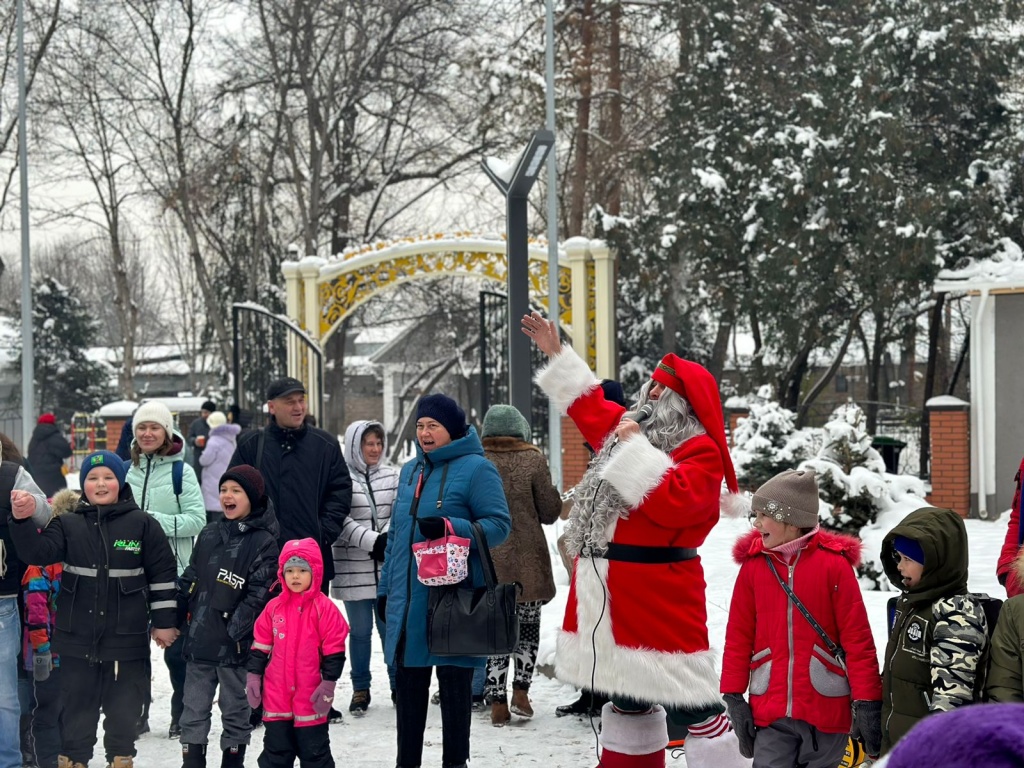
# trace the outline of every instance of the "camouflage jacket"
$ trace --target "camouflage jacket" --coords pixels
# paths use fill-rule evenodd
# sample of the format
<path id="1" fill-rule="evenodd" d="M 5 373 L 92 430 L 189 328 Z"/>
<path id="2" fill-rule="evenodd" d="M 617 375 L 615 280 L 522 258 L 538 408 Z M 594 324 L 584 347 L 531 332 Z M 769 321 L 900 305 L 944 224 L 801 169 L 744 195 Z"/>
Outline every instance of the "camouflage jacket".
<path id="1" fill-rule="evenodd" d="M 920 544 L 925 554 L 925 571 L 918 586 L 905 591 L 896 602 L 890 621 L 890 632 L 884 659 L 882 728 L 884 754 L 918 721 L 932 712 L 946 711 L 975 701 L 979 693 L 977 671 L 984 658 L 987 642 L 987 623 L 982 605 L 967 593 L 967 538 L 962 519 L 950 510 L 926 508 L 912 513 L 886 535 L 882 547 L 883 565 L 890 579 L 899 585 L 900 579 L 893 556 L 893 539 L 898 535 L 912 538 Z"/>

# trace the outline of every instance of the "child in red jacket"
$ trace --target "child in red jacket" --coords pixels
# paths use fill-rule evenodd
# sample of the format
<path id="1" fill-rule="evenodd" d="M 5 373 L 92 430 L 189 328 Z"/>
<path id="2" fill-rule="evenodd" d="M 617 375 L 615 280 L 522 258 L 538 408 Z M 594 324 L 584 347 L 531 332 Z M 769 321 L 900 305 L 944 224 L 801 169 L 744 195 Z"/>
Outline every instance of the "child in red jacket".
<path id="1" fill-rule="evenodd" d="M 256 621 L 252 649 L 248 659 L 246 693 L 251 707 L 256 708 L 262 701 L 265 729 L 263 751 L 258 760 L 259 768 L 291 768 L 298 756 L 300 768 L 334 768 L 328 733 L 328 713 L 333 702 L 336 683 L 342 673 L 345 661 L 345 641 L 349 631 L 348 625 L 335 603 L 320 591 L 323 575 L 322 555 L 317 541 L 307 538 L 285 542 L 279 556 L 279 578 L 282 584 L 282 593 L 270 601 Z"/>
<path id="2" fill-rule="evenodd" d="M 860 540 L 819 529 L 819 500 L 815 472 L 787 470 L 766 482 L 753 496 L 752 511 L 754 529 L 735 544 L 733 555 L 741 567 L 734 590 L 727 628 L 721 686 L 743 755 L 753 758 L 753 768 L 798 766 L 809 768 L 834 768 L 842 759 L 850 734 L 863 741 L 869 756 L 880 753 L 881 681 L 875 647 L 854 568 L 862 554 Z M 829 641 L 809 622 L 782 584 L 789 587 Z M 749 691 L 749 705 L 742 695 Z"/>

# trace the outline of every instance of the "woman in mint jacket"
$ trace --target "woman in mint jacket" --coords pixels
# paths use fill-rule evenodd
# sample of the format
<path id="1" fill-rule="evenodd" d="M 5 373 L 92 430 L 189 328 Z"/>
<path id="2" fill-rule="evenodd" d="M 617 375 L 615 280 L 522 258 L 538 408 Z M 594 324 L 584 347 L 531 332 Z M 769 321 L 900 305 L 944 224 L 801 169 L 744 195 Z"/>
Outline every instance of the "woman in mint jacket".
<path id="1" fill-rule="evenodd" d="M 194 539 L 206 524 L 206 511 L 200 485 L 193 469 L 184 460 L 184 439 L 174 430 L 172 414 L 164 404 L 150 401 L 139 407 L 133 416 L 134 438 L 131 445 L 131 463 L 126 477 L 138 506 L 158 522 L 168 539 L 175 557 L 179 577 L 190 561 Z M 172 684 L 170 739 L 180 736 L 179 720 L 183 709 L 183 690 L 185 678 L 185 661 L 182 655 L 183 639 L 181 635 L 165 649 L 164 658 Z M 174 464 L 181 462 L 181 493 L 176 495 L 174 484 Z M 148 696 L 147 705 L 139 725 L 140 734 L 148 731 Z"/>
<path id="2" fill-rule="evenodd" d="M 443 741 L 442 765 L 446 768 L 464 768 L 469 758 L 473 671 L 485 665 L 486 657 L 438 657 L 429 652 L 427 637 L 428 588 L 417 580 L 417 567 L 410 545 L 445 535 L 444 519 L 449 519 L 456 536 L 472 539 L 471 523 L 478 522 L 491 548 L 504 542 L 511 530 L 511 521 L 501 477 L 493 464 L 484 457 L 481 441 L 473 427 L 467 426 L 464 412 L 452 399 L 440 394 L 421 398 L 417 408 L 417 458 L 403 465 L 392 513 L 385 560 L 378 588 L 378 614 L 386 619 L 385 657 L 388 664 L 396 668 L 397 767 L 408 768 L 421 765 L 431 674 L 435 666 L 439 683 Z M 485 580 L 475 541 L 470 547 L 468 580 L 475 586 L 484 586 Z"/>

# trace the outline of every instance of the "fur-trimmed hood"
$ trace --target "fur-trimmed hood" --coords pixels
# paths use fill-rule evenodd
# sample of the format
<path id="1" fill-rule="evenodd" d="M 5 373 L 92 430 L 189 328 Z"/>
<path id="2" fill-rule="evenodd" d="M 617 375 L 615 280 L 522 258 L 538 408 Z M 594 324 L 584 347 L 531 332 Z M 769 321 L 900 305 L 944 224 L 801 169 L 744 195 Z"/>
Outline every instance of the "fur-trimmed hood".
<path id="1" fill-rule="evenodd" d="M 498 453 L 524 451 L 531 451 L 541 452 L 539 448 L 531 443 L 525 442 L 517 437 L 505 436 L 490 436 L 482 438 L 482 444 L 485 451 L 492 451 Z"/>
<path id="2" fill-rule="evenodd" d="M 64 489 L 57 492 L 52 498 L 50 503 L 53 515 L 56 516 L 74 511 L 80 502 L 81 496 L 80 492 L 72 489 Z"/>
<path id="3" fill-rule="evenodd" d="M 805 549 L 824 549 L 842 555 L 855 569 L 861 562 L 863 547 L 863 542 L 855 537 L 820 528 L 817 533 L 809 540 Z M 738 538 L 733 547 L 732 554 L 734 561 L 741 565 L 745 562 L 765 552 L 761 535 L 757 530 L 753 529 Z"/>

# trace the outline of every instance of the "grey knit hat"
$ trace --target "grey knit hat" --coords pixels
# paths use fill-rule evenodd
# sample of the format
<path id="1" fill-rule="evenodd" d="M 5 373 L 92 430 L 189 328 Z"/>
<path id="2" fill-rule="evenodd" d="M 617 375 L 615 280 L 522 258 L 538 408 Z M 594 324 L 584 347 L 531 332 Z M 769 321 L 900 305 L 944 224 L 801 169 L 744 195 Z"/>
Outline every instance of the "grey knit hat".
<path id="1" fill-rule="evenodd" d="M 311 573 L 312 571 L 310 565 L 307 560 L 296 555 L 292 555 L 285 563 L 281 571 L 285 571 L 291 568 L 295 568 L 307 571 Z"/>
<path id="2" fill-rule="evenodd" d="M 790 524 L 799 528 L 813 528 L 819 524 L 819 498 L 815 472 L 811 470 L 786 470 L 765 482 L 754 494 L 751 505 L 752 511 L 762 513 L 778 521 Z"/>
<path id="3" fill-rule="evenodd" d="M 488 437 L 505 436 L 516 437 L 525 442 L 530 442 L 531 428 L 525 417 L 513 405 L 492 405 L 486 412 L 482 427 L 482 437 Z"/>

